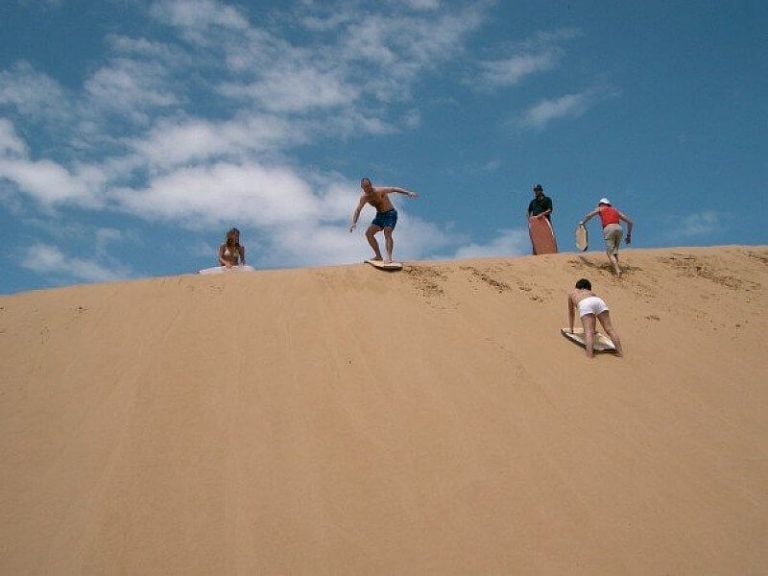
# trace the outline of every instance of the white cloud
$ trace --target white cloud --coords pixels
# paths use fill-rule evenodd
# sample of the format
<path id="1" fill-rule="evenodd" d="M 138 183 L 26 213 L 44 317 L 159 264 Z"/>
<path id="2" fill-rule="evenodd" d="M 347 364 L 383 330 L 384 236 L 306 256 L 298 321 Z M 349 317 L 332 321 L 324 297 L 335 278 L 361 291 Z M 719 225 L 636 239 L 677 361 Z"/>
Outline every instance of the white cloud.
<path id="1" fill-rule="evenodd" d="M 576 38 L 582 35 L 582 31 L 577 28 L 560 28 L 555 30 L 542 31 L 537 32 L 532 38 L 521 44 L 524 49 L 535 49 L 548 46 L 556 46 L 561 44 L 566 41 Z"/>
<path id="2" fill-rule="evenodd" d="M 554 69 L 558 62 L 558 53 L 553 50 L 546 50 L 536 54 L 520 54 L 505 59 L 485 62 L 481 62 L 480 86 L 493 88 L 513 86 L 518 83 L 525 77 L 535 73 Z"/>
<path id="3" fill-rule="evenodd" d="M 148 109 L 167 107 L 177 104 L 179 100 L 169 85 L 168 69 L 160 64 L 156 63 L 141 62 L 125 58 L 118 58 L 98 70 L 85 82 L 85 90 L 93 105 L 102 110 L 130 116 L 134 121 L 143 123 L 147 121 L 145 114 Z"/>
<path id="4" fill-rule="evenodd" d="M 349 232 L 347 228 L 340 224 L 335 226 L 324 225 L 280 227 L 272 230 L 269 236 L 264 236 L 263 244 L 257 248 L 261 253 L 249 247 L 251 259 L 258 258 L 259 262 L 269 266 L 313 266 L 350 263 L 363 260 L 366 254 L 359 238 Z M 367 249 L 367 243 L 362 239 Z"/>
<path id="5" fill-rule="evenodd" d="M 324 218 L 332 219 L 340 217 L 320 211 L 319 197 L 314 194 L 308 183 L 297 175 L 292 168 L 281 166 L 263 166 L 255 163 L 241 164 L 220 163 L 210 166 L 198 166 L 179 169 L 169 174 L 153 178 L 147 187 L 142 189 L 121 188 L 113 191 L 113 199 L 124 209 L 143 218 L 158 218 L 197 224 L 218 224 L 231 221 L 242 221 L 254 226 L 274 226 L 293 222 L 314 221 Z"/>
<path id="6" fill-rule="evenodd" d="M 426 11 L 437 10 L 440 6 L 440 0 L 400 0 L 405 6 L 414 10 Z"/>
<path id="7" fill-rule="evenodd" d="M 422 122 L 421 114 L 418 109 L 411 109 L 404 115 L 403 119 L 403 123 L 407 128 L 411 129 L 415 129 L 420 127 Z"/>
<path id="8" fill-rule="evenodd" d="M 395 133 L 399 131 L 397 126 L 388 122 L 381 118 L 375 116 L 371 116 L 352 110 L 341 110 L 337 116 L 316 121 L 311 126 L 307 124 L 307 130 L 311 129 L 315 133 L 321 133 L 327 136 L 331 135 L 335 136 L 340 135 L 346 137 L 353 135 L 383 135 Z M 407 117 L 404 122 L 407 123 Z"/>
<path id="9" fill-rule="evenodd" d="M 239 10 L 212 0 L 170 1 L 155 2 L 151 11 L 158 20 L 170 26 L 192 44 L 189 49 L 199 57 L 196 67 L 219 71 L 216 79 L 209 82 L 219 96 L 232 99 L 234 106 L 250 105 L 259 110 L 289 116 L 327 114 L 328 110 L 338 110 L 340 115 L 357 116 L 373 121 L 356 129 L 382 133 L 389 124 L 375 108 L 376 104 L 409 99 L 411 82 L 419 80 L 421 71 L 437 66 L 461 52 L 465 37 L 480 25 L 486 4 L 482 3 L 458 10 L 447 9 L 435 14 L 438 3 L 428 0 L 405 2 L 413 11 L 394 15 L 382 11 L 371 14 L 355 3 L 302 3 L 292 11 L 293 19 L 304 25 L 306 33 L 296 40 L 280 36 L 280 26 L 267 27 L 260 22 L 252 22 Z M 128 55 L 164 52 L 163 46 L 121 37 L 112 42 Z M 168 94 L 157 90 L 146 95 L 144 100 L 154 95 Z M 131 94 L 133 88 L 129 85 L 125 93 Z M 335 29 L 332 37 L 324 33 Z"/>
<path id="10" fill-rule="evenodd" d="M 309 14 L 299 17 L 299 21 L 306 30 L 313 32 L 329 32 L 338 29 L 355 18 L 348 13 L 339 11 L 326 16 L 325 15 Z"/>
<path id="11" fill-rule="evenodd" d="M 0 158 L 0 178 L 4 178 L 16 184 L 22 190 L 43 204 L 49 205 L 69 201 L 84 205 L 94 205 L 97 200 L 97 196 L 100 186 L 103 182 L 98 169 L 87 168 L 83 173 L 77 174 L 70 173 L 67 169 L 56 163 L 49 160 L 32 161 L 25 159 L 18 159 Z"/>
<path id="12" fill-rule="evenodd" d="M 397 63 L 400 59 L 396 51 L 391 32 L 393 24 L 391 19 L 378 16 L 369 16 L 357 24 L 357 30 L 354 36 L 346 37 L 346 45 L 342 47 L 343 54 L 350 60 L 363 60 L 374 63 L 379 66 L 390 66 Z M 401 21 L 401 25 L 406 25 L 408 21 Z"/>
<path id="13" fill-rule="evenodd" d="M 14 126 L 12 122 L 4 118 L 0 118 L 0 158 L 19 158 L 28 156 L 28 148 L 26 144 L 17 134 Z"/>
<path id="14" fill-rule="evenodd" d="M 367 212 L 361 216 L 360 225 L 354 232 L 349 232 L 349 218 L 356 202 L 356 197 L 349 197 L 353 201 L 346 206 L 348 212 L 345 219 L 335 224 L 321 224 L 310 227 L 299 225 L 293 225 L 271 229 L 269 235 L 264 235 L 262 245 L 258 247 L 267 255 L 258 255 L 257 251 L 249 249 L 249 253 L 267 265 L 297 266 L 343 264 L 359 262 L 371 256 L 372 252 L 364 234 L 373 213 Z M 410 216 L 404 208 L 398 207 L 399 219 L 394 235 L 394 257 L 401 260 L 413 260 L 420 259 L 455 244 L 456 239 L 437 226 L 419 218 Z M 383 235 L 379 234 L 377 238 L 383 254 L 384 248 Z"/>
<path id="15" fill-rule="evenodd" d="M 51 275 L 91 282 L 99 282 L 119 280 L 129 277 L 128 271 L 121 267 L 114 268 L 97 262 L 98 261 L 66 256 L 58 247 L 40 243 L 30 247 L 29 251 L 34 254 L 34 258 L 24 259 L 22 263 L 22 267 L 44 275 Z"/>
<path id="16" fill-rule="evenodd" d="M 371 16 L 356 25 L 347 45 L 348 54 L 353 57 L 362 57 L 385 67 L 387 73 L 396 78 L 413 78 L 423 71 L 453 58 L 463 50 L 464 42 L 467 35 L 477 29 L 483 21 L 484 13 L 482 3 L 453 12 L 447 12 L 434 16 L 430 14 L 397 17 Z M 369 40 L 362 47 L 359 42 L 358 30 Z M 376 51 L 375 44 L 386 46 L 389 52 Z M 391 54 L 397 55 L 394 59 Z"/>
<path id="17" fill-rule="evenodd" d="M 128 145 L 140 156 L 143 164 L 164 169 L 225 158 L 242 158 L 254 153 L 268 153 L 273 150 L 283 150 L 290 146 L 304 141 L 306 137 L 303 131 L 299 131 L 288 121 L 276 116 L 254 115 L 245 115 L 231 120 L 215 122 L 197 118 L 187 118 L 180 120 L 159 120 L 145 136 L 128 140 Z"/>
<path id="18" fill-rule="evenodd" d="M 701 211 L 703 212 L 693 213 L 683 218 L 679 226 L 679 234 L 684 237 L 704 236 L 719 231 L 721 227 L 721 219 L 718 213 L 713 211 Z"/>
<path id="19" fill-rule="evenodd" d="M 107 41 L 112 50 L 124 57 L 148 58 L 153 60 L 176 64 L 192 64 L 191 60 L 178 47 L 165 43 L 144 38 L 137 38 L 121 35 L 114 34 L 107 37 Z"/>
<path id="20" fill-rule="evenodd" d="M 316 67 L 296 65 L 295 61 L 282 68 L 276 68 L 267 72 L 257 81 L 246 85 L 231 83 L 226 83 L 220 87 L 221 93 L 231 97 L 256 99 L 265 109 L 275 112 L 304 112 L 319 108 L 331 108 L 350 104 L 357 99 L 359 90 L 348 83 L 335 72 L 322 70 Z"/>
<path id="21" fill-rule="evenodd" d="M 0 177 L 45 206 L 73 205 L 161 220 L 189 228 L 235 224 L 253 229 L 256 246 L 268 248 L 262 257 L 275 265 L 304 265 L 358 261 L 370 250 L 363 236 L 349 233 L 346 226 L 360 191 L 343 176 L 325 173 L 302 173 L 286 156 L 291 150 L 320 138 L 332 144 L 335 137 L 387 134 L 421 126 L 421 111 L 409 101 L 411 87 L 424 80 L 424 73 L 461 55 L 467 37 L 480 26 L 488 3 L 476 3 L 459 10 L 432 0 L 390 2 L 368 15 L 357 2 L 323 5 L 308 2 L 276 16 L 277 21 L 250 21 L 243 10 L 212 0 L 163 0 L 149 4 L 155 27 L 164 25 L 162 39 L 109 34 L 106 45 L 109 52 L 79 88 L 68 91 L 27 65 L 3 73 L 0 102 L 39 117 L 46 108 L 67 111 L 68 128 L 61 142 L 49 139 L 40 155 L 15 133 L 12 123 L 0 119 Z M 410 260 L 454 248 L 460 240 L 437 225 L 412 217 L 403 208 L 396 235 L 396 254 Z M 57 248 L 41 244 L 44 256 L 39 268 L 84 279 L 110 279 L 109 270 L 96 260 L 70 258 Z M 95 233 L 96 258 L 104 254 L 109 244 L 126 240 L 116 228 L 105 227 Z M 303 28 L 295 35 L 279 23 L 290 13 Z M 323 9 L 330 17 L 318 17 Z"/>
<path id="22" fill-rule="evenodd" d="M 68 201 L 84 205 L 95 206 L 99 192 L 106 179 L 104 172 L 96 166 L 78 165 L 74 171 L 69 170 L 60 164 L 47 159 L 33 160 L 29 157 L 29 149 L 25 142 L 18 137 L 12 124 L 8 120 L 0 119 L 0 179 L 5 179 L 11 182 L 21 191 L 28 194 L 43 204 L 49 205 Z"/>
<path id="23" fill-rule="evenodd" d="M 499 231 L 498 236 L 486 244 L 480 244 L 472 243 L 459 247 L 454 254 L 454 258 L 461 259 L 500 256 L 513 256 L 526 254 L 530 254 L 530 240 L 527 230 L 521 229 L 508 229 Z"/>
<path id="24" fill-rule="evenodd" d="M 184 31 L 190 39 L 205 44 L 215 31 L 226 31 L 233 32 L 246 30 L 249 26 L 247 18 L 234 7 L 212 0 L 163 0 L 153 4 L 151 11 L 154 17 L 170 25 L 176 26 Z"/>
<path id="25" fill-rule="evenodd" d="M 480 73 L 478 78 L 475 82 L 477 87 L 486 90 L 513 86 L 519 83 L 528 76 L 552 70 L 559 66 L 563 55 L 562 43 L 581 34 L 577 29 L 561 29 L 553 31 L 536 33 L 532 38 L 517 45 L 511 49 L 511 54 L 502 58 L 479 62 Z"/>
<path id="26" fill-rule="evenodd" d="M 11 106 L 28 119 L 43 119 L 64 120 L 68 115 L 68 96 L 61 86 L 54 80 L 48 76 L 38 72 L 28 62 L 19 62 L 12 69 L 0 71 L 0 106 Z"/>
<path id="27" fill-rule="evenodd" d="M 412 216 L 404 209 L 399 209 L 400 214 L 395 235 L 395 256 L 399 259 L 413 260 L 425 258 L 440 252 L 466 240 L 463 236 L 453 232 L 450 226 L 441 226 L 418 217 Z"/>
<path id="28" fill-rule="evenodd" d="M 576 94 L 570 94 L 554 99 L 543 100 L 524 111 L 520 119 L 521 126 L 539 130 L 544 129 L 551 121 L 568 117 L 578 117 L 582 115 L 598 101 L 593 91 L 587 91 Z"/>
<path id="29" fill-rule="evenodd" d="M 125 234 L 119 229 L 103 227 L 105 228 L 97 228 L 95 235 L 95 244 L 97 252 L 101 254 L 106 254 L 107 249 L 110 244 L 123 241 Z"/>

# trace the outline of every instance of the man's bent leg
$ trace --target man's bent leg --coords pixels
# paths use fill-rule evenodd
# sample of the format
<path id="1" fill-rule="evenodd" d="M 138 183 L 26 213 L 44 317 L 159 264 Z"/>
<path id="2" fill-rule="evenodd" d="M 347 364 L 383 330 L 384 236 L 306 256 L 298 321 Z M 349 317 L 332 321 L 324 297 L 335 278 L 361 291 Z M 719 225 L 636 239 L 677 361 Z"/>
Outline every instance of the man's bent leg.
<path id="1" fill-rule="evenodd" d="M 372 260 L 382 260 L 382 257 L 377 239 L 375 238 L 375 234 L 382 230 L 381 226 L 371 225 L 367 230 L 365 235 L 370 245 L 374 252 L 375 256 Z"/>

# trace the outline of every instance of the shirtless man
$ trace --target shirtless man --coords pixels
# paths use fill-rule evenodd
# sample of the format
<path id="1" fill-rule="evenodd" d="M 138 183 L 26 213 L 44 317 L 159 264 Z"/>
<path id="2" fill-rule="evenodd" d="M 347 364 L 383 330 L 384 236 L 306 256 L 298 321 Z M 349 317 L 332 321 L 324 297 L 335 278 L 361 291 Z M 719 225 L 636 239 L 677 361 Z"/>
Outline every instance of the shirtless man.
<path id="1" fill-rule="evenodd" d="M 613 342 L 618 356 L 624 356 L 619 337 L 612 325 L 608 308 L 605 302 L 593 293 L 590 281 L 586 279 L 580 279 L 568 296 L 569 329 L 573 334 L 575 315 L 575 309 L 578 308 L 586 340 L 586 355 L 591 359 L 594 355 L 594 337 L 596 330 L 596 318 L 600 321 L 601 325 Z"/>
<path id="2" fill-rule="evenodd" d="M 383 230 L 385 239 L 385 245 L 387 256 L 385 262 L 391 264 L 393 252 L 393 241 L 392 234 L 397 222 L 397 213 L 388 195 L 392 193 L 404 194 L 410 198 L 418 198 L 417 194 L 406 189 L 395 187 L 374 187 L 368 178 L 362 178 L 361 183 L 362 193 L 358 204 L 353 214 L 350 229 L 350 233 L 355 229 L 362 208 L 367 204 L 373 205 L 377 212 L 376 216 L 366 232 L 366 237 L 375 255 L 373 260 L 382 261 L 382 255 L 375 234 Z"/>

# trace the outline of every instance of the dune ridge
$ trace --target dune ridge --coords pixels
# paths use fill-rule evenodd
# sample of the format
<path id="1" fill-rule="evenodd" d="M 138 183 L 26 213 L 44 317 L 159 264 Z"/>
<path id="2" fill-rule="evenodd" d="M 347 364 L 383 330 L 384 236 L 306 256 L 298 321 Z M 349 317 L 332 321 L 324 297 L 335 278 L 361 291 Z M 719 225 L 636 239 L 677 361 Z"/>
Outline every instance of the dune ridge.
<path id="1" fill-rule="evenodd" d="M 766 339 L 768 300 L 768 246 L 729 246 L 622 251 L 626 276 L 614 278 L 602 253 L 406 263 L 402 272 L 386 273 L 361 265 L 210 276 L 180 276 L 29 292 L 0 298 L 0 456 L 4 467 L 0 489 L 0 574 L 755 574 L 768 572 L 768 403 Z M 625 348 L 624 359 L 603 354 L 591 360 L 558 333 L 566 323 L 566 291 L 583 276 L 608 303 Z"/>

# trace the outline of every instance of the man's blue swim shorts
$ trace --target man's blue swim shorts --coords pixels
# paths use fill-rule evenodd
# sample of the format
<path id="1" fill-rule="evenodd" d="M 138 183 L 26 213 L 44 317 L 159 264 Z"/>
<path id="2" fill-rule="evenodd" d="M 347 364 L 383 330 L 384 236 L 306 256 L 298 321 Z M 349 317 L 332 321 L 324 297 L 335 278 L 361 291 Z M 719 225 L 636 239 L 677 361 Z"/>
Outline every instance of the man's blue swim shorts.
<path id="1" fill-rule="evenodd" d="M 398 217 L 398 212 L 394 209 L 393 209 L 386 212 L 378 213 L 371 224 L 382 228 L 390 228 L 394 229 L 396 225 Z"/>

